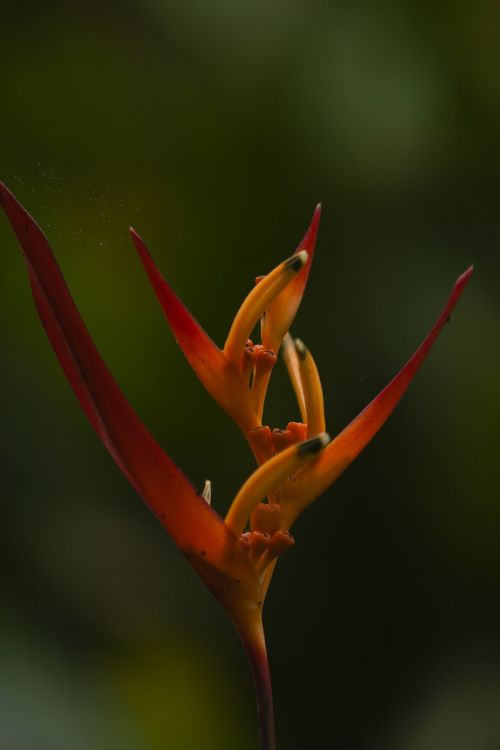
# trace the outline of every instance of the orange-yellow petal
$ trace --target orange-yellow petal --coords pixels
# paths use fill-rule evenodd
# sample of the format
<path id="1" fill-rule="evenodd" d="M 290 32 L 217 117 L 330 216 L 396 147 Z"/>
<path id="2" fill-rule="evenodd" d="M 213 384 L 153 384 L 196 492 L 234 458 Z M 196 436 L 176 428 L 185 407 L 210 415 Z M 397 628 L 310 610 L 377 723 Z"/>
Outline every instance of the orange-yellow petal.
<path id="1" fill-rule="evenodd" d="M 303 422 L 306 423 L 307 419 L 307 415 L 304 397 L 304 391 L 301 378 L 298 357 L 294 341 L 290 333 L 287 333 L 283 340 L 282 354 L 298 404 L 301 416 Z"/>
<path id="2" fill-rule="evenodd" d="M 320 378 L 316 364 L 311 354 L 300 339 L 295 339 L 295 347 L 298 357 L 299 370 L 305 403 L 308 437 L 312 437 L 317 434 L 325 431 L 325 418 L 323 392 Z"/>
<path id="3" fill-rule="evenodd" d="M 291 286 L 307 265 L 309 259 L 306 251 L 302 248 L 300 251 L 281 263 L 268 274 L 262 278 L 247 296 L 237 313 L 231 326 L 224 348 L 224 352 L 227 358 L 232 362 L 239 365 L 245 345 L 254 327 L 271 304 L 287 287 Z M 264 346 L 264 350 L 272 348 Z"/>
<path id="4" fill-rule="evenodd" d="M 252 513 L 264 497 L 270 494 L 286 479 L 316 459 L 319 453 L 324 450 L 330 439 L 327 433 L 323 434 L 297 445 L 293 445 L 279 453 L 262 465 L 252 474 L 239 491 L 230 507 L 225 520 L 227 525 L 237 535 L 242 533 Z"/>

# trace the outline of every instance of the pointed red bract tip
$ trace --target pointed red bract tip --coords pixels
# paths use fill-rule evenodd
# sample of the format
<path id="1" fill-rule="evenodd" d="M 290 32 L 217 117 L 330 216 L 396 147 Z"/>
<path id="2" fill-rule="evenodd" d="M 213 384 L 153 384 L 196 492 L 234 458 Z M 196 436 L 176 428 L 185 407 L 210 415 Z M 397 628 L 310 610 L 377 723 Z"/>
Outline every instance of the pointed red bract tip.
<path id="1" fill-rule="evenodd" d="M 368 405 L 348 427 L 335 438 L 325 452 L 330 452 L 333 460 L 342 456 L 347 459 L 346 450 L 351 461 L 363 449 L 384 423 L 406 391 L 419 368 L 423 363 L 444 326 L 448 322 L 450 315 L 463 292 L 473 272 L 471 265 L 457 280 L 441 313 L 435 323 L 422 343 L 399 372 L 390 382 Z"/>
<path id="2" fill-rule="evenodd" d="M 290 329 L 302 299 L 308 280 L 315 252 L 317 238 L 321 216 L 321 204 L 318 204 L 315 209 L 310 224 L 296 250 L 295 255 L 304 250 L 308 253 L 307 262 L 283 291 L 279 295 L 270 306 L 266 316 L 266 324 L 263 330 L 263 343 L 266 347 L 277 351 L 281 345 L 283 338 Z"/>
<path id="3" fill-rule="evenodd" d="M 200 367 L 211 367 L 216 368 L 221 365 L 222 354 L 219 349 L 191 314 L 158 270 L 144 242 L 138 233 L 131 226 L 130 233 L 137 251 L 160 305 L 176 339 L 188 360 L 197 373 Z"/>
<path id="4" fill-rule="evenodd" d="M 455 304 L 455 302 L 461 295 L 466 285 L 470 279 L 474 271 L 474 266 L 472 263 L 459 277 L 456 282 L 449 301 L 454 299 L 453 304 Z"/>
<path id="5" fill-rule="evenodd" d="M 315 250 L 321 217 L 322 207 L 321 203 L 318 203 L 314 211 L 310 224 L 296 250 L 295 254 L 305 249 L 308 253 L 308 260 L 295 282 L 296 284 L 301 276 L 303 280 L 303 288 L 305 287 L 312 262 Z"/>
<path id="6" fill-rule="evenodd" d="M 298 489 L 304 492 L 291 517 L 295 518 L 310 502 L 322 492 L 345 470 L 377 433 L 400 401 L 446 323 L 449 321 L 451 313 L 462 294 L 473 272 L 473 266 L 470 266 L 457 280 L 440 315 L 422 343 L 398 373 L 389 383 L 343 431 L 336 436 L 313 465 L 303 472 L 303 484 L 296 483 Z"/>
<path id="7" fill-rule="evenodd" d="M 309 255 L 307 263 L 295 282 L 297 285 L 297 291 L 302 297 L 309 276 L 315 251 L 322 211 L 321 203 L 318 203 L 314 211 L 311 222 L 296 252 L 305 249 Z"/>

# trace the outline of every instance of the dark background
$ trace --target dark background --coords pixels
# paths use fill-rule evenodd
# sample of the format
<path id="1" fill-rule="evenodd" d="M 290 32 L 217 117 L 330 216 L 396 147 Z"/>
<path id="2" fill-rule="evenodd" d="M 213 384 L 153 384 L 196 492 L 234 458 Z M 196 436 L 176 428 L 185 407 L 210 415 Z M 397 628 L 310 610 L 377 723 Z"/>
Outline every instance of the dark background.
<path id="1" fill-rule="evenodd" d="M 257 275 L 293 252 L 319 199 L 324 208 L 315 266 L 294 330 L 312 348 L 323 377 L 330 433 L 338 432 L 396 372 L 430 327 L 457 276 L 473 261 L 476 273 L 437 346 L 389 423 L 350 470 L 296 523 L 296 546 L 280 563 L 265 610 L 274 682 L 279 749 L 406 750 L 495 750 L 500 747 L 500 616 L 499 389 L 500 7 L 497 2 L 265 2 L 130 0 L 121 3 L 37 2 L 2 5 L 0 32 L 1 66 L 0 175 L 44 227 L 89 329 L 126 394 L 167 451 L 199 487 L 210 476 L 216 506 L 222 513 L 253 466 L 249 451 L 233 425 L 204 392 L 172 340 L 127 235 L 130 223 L 143 235 L 163 272 L 216 341 L 222 343 L 236 309 Z M 6 222 L 0 221 L 2 523 L 0 527 L 0 747 L 21 750 L 210 750 L 258 748 L 258 737 L 251 681 L 238 640 L 225 616 L 126 482 L 93 434 L 67 385 L 36 318 L 20 253 Z M 299 416 L 281 368 L 276 373 L 267 418 L 274 427 Z"/>

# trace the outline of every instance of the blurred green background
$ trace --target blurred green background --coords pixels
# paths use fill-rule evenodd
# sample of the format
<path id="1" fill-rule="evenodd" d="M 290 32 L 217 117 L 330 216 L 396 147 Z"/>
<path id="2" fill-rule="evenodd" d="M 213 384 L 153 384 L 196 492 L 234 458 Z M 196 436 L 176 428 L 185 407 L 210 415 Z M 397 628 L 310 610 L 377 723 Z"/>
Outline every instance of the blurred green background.
<path id="1" fill-rule="evenodd" d="M 253 466 L 249 451 L 232 424 L 207 397 L 173 341 L 127 235 L 130 223 L 143 235 L 162 271 L 217 342 L 222 343 L 232 317 L 257 274 L 265 272 L 296 248 L 318 199 L 324 208 L 315 266 L 294 330 L 312 348 L 323 376 L 330 433 L 338 432 L 396 372 L 430 327 L 457 276 L 473 261 L 476 273 L 442 338 L 388 425 L 349 471 L 296 523 L 296 546 L 283 559 L 268 597 L 266 616 L 280 749 L 497 750 L 500 746 L 500 616 L 499 389 L 500 7 L 497 2 L 383 3 L 300 0 L 246 3 L 223 1 L 32 2 L 3 5 L 0 30 L 1 70 L 0 175 L 44 227 L 89 329 L 126 394 L 170 455 L 200 487 L 211 477 L 216 508 L 222 512 Z M 160 527 L 131 490 L 89 427 L 59 369 L 33 309 L 23 262 L 7 222 L 0 221 L 1 265 L 2 523 L 0 527 L 0 747 L 19 750 L 193 750 L 257 749 L 258 737 L 252 685 L 240 645 L 228 621 Z M 281 367 L 276 373 L 267 419 L 273 427 L 299 416 Z"/>

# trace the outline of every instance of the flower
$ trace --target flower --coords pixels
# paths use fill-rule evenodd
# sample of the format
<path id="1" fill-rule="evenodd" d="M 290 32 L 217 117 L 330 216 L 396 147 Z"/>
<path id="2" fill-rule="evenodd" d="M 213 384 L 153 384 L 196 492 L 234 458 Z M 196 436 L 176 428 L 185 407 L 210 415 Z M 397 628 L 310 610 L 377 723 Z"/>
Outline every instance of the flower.
<path id="1" fill-rule="evenodd" d="M 257 282 L 237 313 L 223 348 L 219 348 L 199 325 L 160 274 L 139 235 L 131 229 L 133 241 L 176 340 L 205 388 L 241 429 L 254 454 L 259 467 L 241 487 L 224 520 L 212 509 L 209 483 L 201 494 L 165 453 L 139 419 L 111 375 L 89 335 L 68 290 L 44 233 L 8 189 L 0 182 L 0 202 L 23 249 L 35 304 L 53 349 L 89 421 L 129 481 L 164 526 L 176 544 L 232 618 L 248 653 L 257 689 L 263 749 L 275 747 L 271 691 L 262 620 L 262 609 L 277 558 L 294 543 L 289 531 L 297 516 L 340 475 L 375 435 L 400 400 L 448 319 L 471 275 L 472 266 L 457 281 L 440 316 L 418 349 L 393 379 L 341 433 L 331 440 L 326 432 L 321 383 L 313 357 L 301 341 L 293 341 L 289 332 L 304 291 L 313 259 L 321 209 L 316 207 L 310 226 L 294 254 Z M 267 389 L 280 347 L 298 400 L 303 422 L 290 422 L 283 431 L 261 424 Z M 254 344 L 249 337 L 260 320 L 262 344 Z"/>

